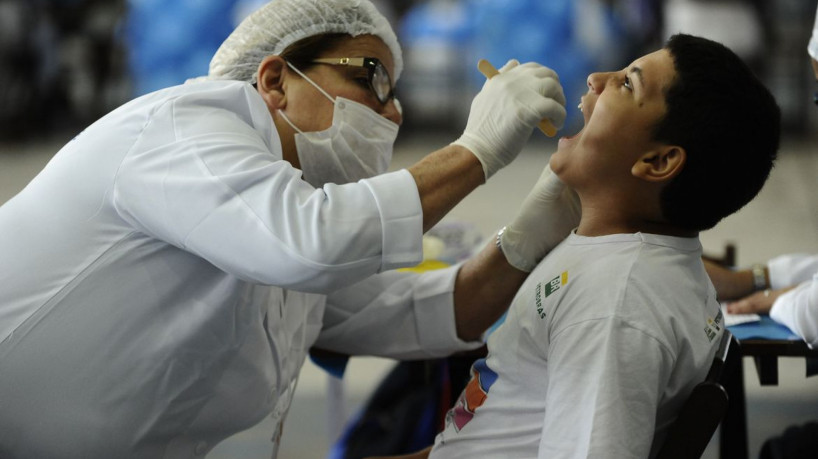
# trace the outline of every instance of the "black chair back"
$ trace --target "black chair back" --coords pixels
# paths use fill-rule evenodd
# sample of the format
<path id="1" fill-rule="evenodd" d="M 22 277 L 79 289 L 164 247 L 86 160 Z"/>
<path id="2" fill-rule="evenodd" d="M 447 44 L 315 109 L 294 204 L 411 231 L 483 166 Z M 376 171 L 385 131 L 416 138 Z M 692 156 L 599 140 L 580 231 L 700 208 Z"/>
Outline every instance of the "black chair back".
<path id="1" fill-rule="evenodd" d="M 738 341 L 725 328 L 720 344 L 705 380 L 697 385 L 683 405 L 677 418 L 671 427 L 656 459 L 699 459 L 702 455 L 726 412 L 728 403 L 728 395 L 722 384 L 724 376 L 735 369 L 736 359 L 740 359 L 741 354 L 738 347 Z"/>

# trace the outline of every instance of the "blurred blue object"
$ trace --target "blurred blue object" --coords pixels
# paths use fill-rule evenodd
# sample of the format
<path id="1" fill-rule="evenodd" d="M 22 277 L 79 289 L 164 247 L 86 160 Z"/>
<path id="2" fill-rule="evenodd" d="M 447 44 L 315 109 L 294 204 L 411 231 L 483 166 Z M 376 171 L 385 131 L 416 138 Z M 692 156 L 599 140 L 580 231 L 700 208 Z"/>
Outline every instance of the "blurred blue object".
<path id="1" fill-rule="evenodd" d="M 403 17 L 397 31 L 404 53 L 405 70 L 398 84 L 399 96 L 407 114 L 406 121 L 421 124 L 427 127 L 449 128 L 463 126 L 473 93 L 471 86 L 463 83 L 467 80 L 467 71 L 473 69 L 472 63 L 477 61 L 471 54 L 474 32 L 474 15 L 466 2 L 455 0 L 438 0 L 418 3 L 409 9 Z"/>
<path id="2" fill-rule="evenodd" d="M 767 315 L 762 315 L 759 321 L 738 324 L 728 327 L 735 337 L 740 340 L 749 339 L 786 340 L 800 341 L 801 338 L 785 326 L 773 320 Z"/>
<path id="3" fill-rule="evenodd" d="M 210 59 L 223 41 L 234 28 L 233 13 L 239 0 L 180 0 L 169 2 L 154 0 L 129 0 L 128 5 L 126 34 L 130 54 L 129 59 L 136 96 L 181 83 L 190 78 L 207 74 Z"/>
<path id="4" fill-rule="evenodd" d="M 586 76 L 593 71 L 613 69 L 626 64 L 621 61 L 622 52 L 629 44 L 620 16 L 614 13 L 614 3 L 589 0 L 432 0 L 418 3 L 404 17 L 399 30 L 407 62 L 402 100 L 414 112 L 409 117 L 410 122 L 419 116 L 424 122 L 437 123 L 441 118 L 454 125 L 466 118 L 471 99 L 484 82 L 484 78 L 475 67 L 478 58 L 486 58 L 500 69 L 508 60 L 535 61 L 554 69 L 558 73 L 566 95 L 568 115 L 566 126 L 582 124 L 581 113 L 575 108 L 581 95 L 586 91 Z"/>
<path id="5" fill-rule="evenodd" d="M 473 45 L 476 53 L 486 58 L 499 68 L 512 58 L 521 62 L 535 61 L 555 70 L 558 74 L 566 96 L 568 116 L 566 127 L 581 122 L 581 113 L 575 108 L 580 96 L 586 91 L 585 80 L 596 65 L 580 40 L 576 25 L 576 8 L 574 0 L 468 0 L 475 15 L 475 37 Z M 482 85 L 483 77 L 477 72 L 469 72 L 473 84 Z"/>
<path id="6" fill-rule="evenodd" d="M 400 29 L 402 44 L 406 46 L 413 46 L 418 42 L 426 39 L 445 40 L 456 45 L 467 46 L 472 37 L 474 29 L 473 18 L 473 13 L 469 10 L 467 2 L 448 0 L 441 0 L 430 2 L 420 3 L 406 13 L 402 20 Z"/>

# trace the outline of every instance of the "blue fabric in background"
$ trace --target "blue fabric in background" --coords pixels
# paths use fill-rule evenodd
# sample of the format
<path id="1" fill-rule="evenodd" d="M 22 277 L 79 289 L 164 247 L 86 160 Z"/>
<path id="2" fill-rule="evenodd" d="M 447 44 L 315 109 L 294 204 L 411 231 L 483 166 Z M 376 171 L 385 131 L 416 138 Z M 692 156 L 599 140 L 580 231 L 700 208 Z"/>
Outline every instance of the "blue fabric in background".
<path id="1" fill-rule="evenodd" d="M 760 321 L 740 324 L 727 327 L 739 341 L 746 339 L 792 340 L 801 340 L 798 336 L 785 326 L 776 322 L 767 315 L 762 315 Z"/>
<path id="2" fill-rule="evenodd" d="M 453 110 L 467 111 L 472 97 L 482 85 L 483 77 L 476 69 L 477 58 L 486 58 L 499 68 L 512 58 L 522 61 L 536 61 L 554 69 L 559 74 L 567 100 L 568 119 L 565 126 L 581 125 L 581 114 L 575 106 L 586 89 L 586 77 L 592 71 L 626 64 L 610 58 L 631 39 L 622 19 L 606 2 L 578 2 L 570 0 L 428 0 L 415 2 L 393 25 L 399 36 L 407 63 L 407 90 L 399 95 L 411 106 L 410 98 L 418 99 L 420 105 L 435 102 L 462 106 Z M 129 0 L 124 31 L 128 47 L 134 97 L 183 82 L 190 78 L 206 75 L 211 56 L 244 16 L 266 2 L 261 0 L 181 0 L 170 2 L 155 0 Z M 451 56 L 444 56 L 439 52 L 426 52 L 430 42 L 438 43 L 438 49 L 455 49 Z M 422 59 L 412 60 L 413 49 L 422 49 Z M 465 120 L 454 117 L 458 128 Z M 464 94 L 457 90 L 472 88 Z"/>
<path id="3" fill-rule="evenodd" d="M 438 0 L 418 3 L 405 14 L 398 28 L 399 38 L 409 59 L 407 69 L 407 92 L 400 96 L 406 100 L 419 92 L 437 90 L 431 83 L 441 85 L 440 79 L 448 75 L 449 81 L 443 84 L 449 89 L 433 100 L 438 100 L 462 88 L 464 80 L 475 94 L 482 85 L 485 78 L 476 70 L 477 59 L 486 58 L 498 69 L 512 58 L 521 62 L 534 61 L 550 67 L 558 73 L 566 96 L 568 116 L 566 126 L 582 126 L 582 115 L 576 106 L 586 90 L 586 76 L 593 71 L 626 64 L 612 58 L 611 48 L 625 47 L 629 39 L 617 16 L 605 4 L 585 2 L 585 10 L 579 11 L 574 0 Z M 429 49 L 431 43 L 435 43 L 438 49 L 458 49 L 458 53 L 445 60 L 428 58 L 412 60 L 413 49 Z M 411 84 L 413 72 L 425 72 L 425 75 L 436 75 L 434 80 L 427 76 L 417 84 Z M 467 112 L 471 97 L 460 97 L 461 111 Z M 577 16 L 588 12 L 589 7 L 593 13 L 591 20 Z"/>
<path id="4" fill-rule="evenodd" d="M 187 79 L 207 74 L 210 58 L 234 28 L 234 9 L 239 0 L 178 0 L 169 2 L 157 0 L 129 0 L 125 30 L 129 47 L 129 59 L 134 85 L 134 97 L 163 88 L 184 83 Z"/>

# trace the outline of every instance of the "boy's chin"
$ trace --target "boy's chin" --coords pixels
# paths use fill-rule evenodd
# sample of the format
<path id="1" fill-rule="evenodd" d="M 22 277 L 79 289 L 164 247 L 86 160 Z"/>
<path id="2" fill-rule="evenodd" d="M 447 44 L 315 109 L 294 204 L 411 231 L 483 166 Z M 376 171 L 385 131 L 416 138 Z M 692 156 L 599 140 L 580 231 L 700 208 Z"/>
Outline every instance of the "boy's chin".
<path id="1" fill-rule="evenodd" d="M 558 148 L 556 152 L 552 154 L 549 160 L 549 166 L 554 174 L 561 178 L 561 173 L 564 171 L 566 164 L 564 156 L 565 156 L 569 153 L 562 149 Z"/>

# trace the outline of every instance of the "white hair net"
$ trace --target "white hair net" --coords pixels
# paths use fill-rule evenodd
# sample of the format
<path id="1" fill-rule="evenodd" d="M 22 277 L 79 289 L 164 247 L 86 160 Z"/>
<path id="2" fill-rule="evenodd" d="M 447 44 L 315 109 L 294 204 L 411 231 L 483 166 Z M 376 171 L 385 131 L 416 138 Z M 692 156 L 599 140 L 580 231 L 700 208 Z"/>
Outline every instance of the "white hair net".
<path id="1" fill-rule="evenodd" d="M 210 62 L 208 79 L 230 79 L 255 83 L 258 66 L 266 56 L 279 54 L 290 45 L 302 39 L 315 35 L 331 33 L 343 33 L 355 36 L 368 34 L 380 37 L 390 50 L 394 61 L 393 81 L 397 81 L 403 66 L 401 50 L 394 32 L 385 17 L 379 13 L 375 6 L 368 0 L 272 0 L 244 19 L 218 49 Z"/>

